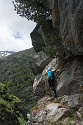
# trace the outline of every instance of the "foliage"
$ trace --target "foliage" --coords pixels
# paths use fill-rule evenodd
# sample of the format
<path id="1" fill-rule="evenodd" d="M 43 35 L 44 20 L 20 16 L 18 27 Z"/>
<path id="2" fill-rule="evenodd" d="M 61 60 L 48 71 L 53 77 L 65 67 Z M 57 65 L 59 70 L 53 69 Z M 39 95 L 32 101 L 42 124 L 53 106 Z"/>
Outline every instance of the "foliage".
<path id="1" fill-rule="evenodd" d="M 6 85 L 4 85 L 0 83 L 0 124 L 4 125 L 2 124 L 10 125 L 12 123 L 15 125 L 20 125 L 19 120 L 18 122 L 18 114 L 21 112 L 19 111 L 23 108 L 22 105 L 21 100 L 19 99 L 15 96 L 14 96 L 8 92 Z M 17 110 L 18 112 L 18 113 L 17 115 Z"/>
<path id="2" fill-rule="evenodd" d="M 30 110 L 33 106 L 35 104 L 34 99 L 34 95 L 32 87 L 33 82 L 34 78 L 34 76 L 31 70 L 30 71 L 29 63 L 32 59 L 32 58 L 35 53 L 33 49 L 33 48 L 19 52 L 13 54 L 3 59 L 0 59 L 0 81 L 4 84 L 6 84 L 6 86 L 9 90 L 9 92 L 20 98 L 23 103 L 24 106 L 28 113 Z M 21 112 L 25 115 L 26 115 L 26 111 L 25 110 L 21 110 Z M 14 103 L 14 99 L 13 97 L 13 101 Z M 16 103 L 15 101 L 15 105 L 17 105 Z M 11 100 L 11 97 L 10 98 Z"/>
<path id="3" fill-rule="evenodd" d="M 20 125 L 26 125 L 26 121 L 24 120 L 23 116 L 19 116 L 21 117 L 18 117 L 18 119 L 20 123 Z"/>
<path id="4" fill-rule="evenodd" d="M 43 0 L 15 0 L 15 2 L 13 1 L 14 6 L 15 10 L 16 11 L 18 12 L 16 13 L 23 17 L 27 18 L 28 20 L 32 20 L 38 24 L 38 23 L 50 18 L 51 16 L 48 6 L 48 2 Z"/>

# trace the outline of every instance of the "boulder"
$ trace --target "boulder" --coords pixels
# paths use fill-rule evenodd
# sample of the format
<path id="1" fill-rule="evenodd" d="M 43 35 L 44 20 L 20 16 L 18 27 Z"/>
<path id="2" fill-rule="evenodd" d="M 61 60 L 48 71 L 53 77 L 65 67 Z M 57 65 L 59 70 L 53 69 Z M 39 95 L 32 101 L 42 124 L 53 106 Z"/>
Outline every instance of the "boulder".
<path id="1" fill-rule="evenodd" d="M 31 62 L 30 63 L 30 67 L 34 74 L 35 75 L 40 74 L 48 63 L 49 63 L 51 59 L 48 57 L 50 56 L 48 56 L 43 52 L 40 51 L 39 53 L 35 54 Z"/>
<path id="2" fill-rule="evenodd" d="M 64 95 L 61 100 L 59 100 L 61 105 L 64 105 L 75 109 L 79 109 L 80 112 L 81 107 L 80 109 L 78 108 L 83 106 L 83 94 L 73 94 L 75 95 L 71 95 L 67 96 L 69 95 Z"/>
<path id="3" fill-rule="evenodd" d="M 67 114 L 68 111 L 69 110 L 63 107 L 60 107 L 60 104 L 58 103 L 51 103 L 47 105 L 46 108 L 47 113 L 46 120 L 51 122 L 55 122 L 59 120 L 60 119 L 62 119 L 60 118 Z"/>
<path id="4" fill-rule="evenodd" d="M 68 51 L 69 52 L 75 55 L 83 55 L 83 0 L 59 0 L 58 3 L 59 8 L 60 20 L 60 34 L 62 41 L 62 43 L 64 47 L 66 52 Z"/>
<path id="5" fill-rule="evenodd" d="M 76 95 L 72 95 L 68 97 L 68 106 L 74 108 L 78 108 L 82 106 L 83 106 L 83 94 L 74 94 Z"/>

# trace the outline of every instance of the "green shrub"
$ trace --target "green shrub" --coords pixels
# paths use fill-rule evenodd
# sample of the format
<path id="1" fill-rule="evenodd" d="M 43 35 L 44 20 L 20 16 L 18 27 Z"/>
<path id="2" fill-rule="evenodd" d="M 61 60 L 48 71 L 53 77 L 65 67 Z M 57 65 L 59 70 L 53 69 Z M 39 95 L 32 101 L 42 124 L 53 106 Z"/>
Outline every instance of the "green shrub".
<path id="1" fill-rule="evenodd" d="M 20 125 L 20 123 L 18 119 L 18 118 L 22 112 L 19 112 L 23 110 L 23 107 L 20 99 L 17 97 L 9 93 L 7 89 L 6 85 L 4 85 L 0 83 L 0 91 L 1 89 L 0 93 L 1 91 L 0 100 L 0 121 L 1 123 L 9 125 L 9 124 L 13 123 L 15 125 Z"/>

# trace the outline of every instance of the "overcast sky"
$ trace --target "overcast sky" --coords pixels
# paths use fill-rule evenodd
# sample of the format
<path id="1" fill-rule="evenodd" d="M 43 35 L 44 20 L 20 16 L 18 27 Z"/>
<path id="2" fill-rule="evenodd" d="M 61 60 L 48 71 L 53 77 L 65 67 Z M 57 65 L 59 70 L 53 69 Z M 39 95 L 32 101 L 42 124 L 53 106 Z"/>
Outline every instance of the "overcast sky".
<path id="1" fill-rule="evenodd" d="M 12 5 L 12 0 L 0 0 L 0 51 L 7 51 L 5 50 L 14 51 L 19 51 L 27 49 L 32 47 L 31 39 L 30 38 L 30 34 L 33 30 L 36 24 L 33 22 L 26 20 L 28 19 L 23 18 L 16 14 L 16 12 L 14 10 L 13 3 Z"/>

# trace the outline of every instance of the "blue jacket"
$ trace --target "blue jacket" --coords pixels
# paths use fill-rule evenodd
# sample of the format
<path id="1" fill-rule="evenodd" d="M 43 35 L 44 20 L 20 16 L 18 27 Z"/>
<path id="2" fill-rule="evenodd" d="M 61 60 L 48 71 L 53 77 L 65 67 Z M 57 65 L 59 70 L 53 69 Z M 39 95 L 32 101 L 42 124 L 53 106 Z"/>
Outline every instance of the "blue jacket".
<path id="1" fill-rule="evenodd" d="M 54 78 L 54 73 L 51 71 L 53 70 L 49 70 L 47 73 L 48 78 L 52 78 L 50 77 Z"/>

